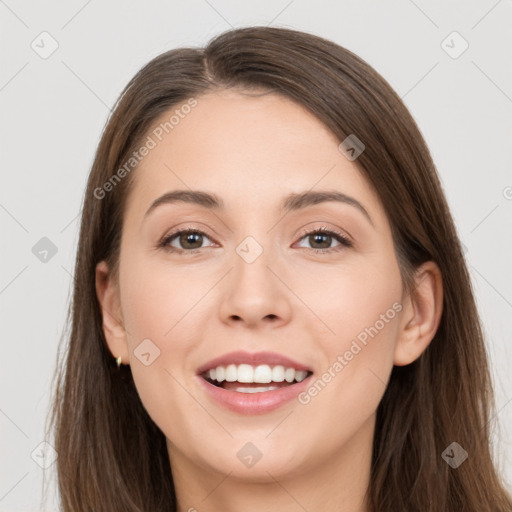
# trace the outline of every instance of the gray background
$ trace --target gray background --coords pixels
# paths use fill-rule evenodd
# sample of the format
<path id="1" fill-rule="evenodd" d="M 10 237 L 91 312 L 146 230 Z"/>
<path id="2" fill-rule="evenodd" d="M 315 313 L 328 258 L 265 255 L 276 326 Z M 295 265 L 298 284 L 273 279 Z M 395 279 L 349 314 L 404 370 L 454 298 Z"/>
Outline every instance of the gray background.
<path id="1" fill-rule="evenodd" d="M 234 1 L 193 0 L 182 4 L 175 1 L 101 2 L 97 0 L 58 2 L 0 0 L 1 74 L 0 78 L 2 183 L 0 199 L 0 218 L 3 240 L 0 286 L 2 337 L 0 417 L 1 441 L 0 511 L 38 511 L 43 473 L 51 477 L 55 465 L 43 470 L 31 456 L 43 440 L 51 379 L 71 286 L 81 203 L 86 180 L 106 117 L 122 88 L 141 66 L 161 52 L 179 46 L 204 44 L 214 35 L 231 27 L 265 24 L 301 29 L 329 38 L 355 52 L 382 74 L 402 97 L 418 123 L 435 160 L 466 254 L 488 343 L 498 407 L 495 451 L 508 486 L 512 481 L 512 378 L 508 370 L 512 364 L 512 282 L 510 268 L 512 257 L 512 151 L 511 0 L 433 2 L 405 0 L 381 1 Z M 45 236 L 57 247 L 57 253 L 41 262 L 32 249 Z M 463 41 L 452 35 L 442 43 L 455 30 L 470 46 L 459 56 Z M 55 52 L 44 59 L 52 44 L 59 44 Z M 57 510 L 50 497 L 47 510 Z"/>

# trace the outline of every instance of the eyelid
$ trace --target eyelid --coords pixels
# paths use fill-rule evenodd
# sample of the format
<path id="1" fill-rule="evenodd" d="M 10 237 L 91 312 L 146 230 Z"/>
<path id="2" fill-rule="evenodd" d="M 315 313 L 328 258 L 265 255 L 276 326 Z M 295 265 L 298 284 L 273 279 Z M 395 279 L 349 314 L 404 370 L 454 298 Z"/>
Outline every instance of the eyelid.
<path id="1" fill-rule="evenodd" d="M 324 233 L 334 239 L 338 237 L 342 240 L 337 240 L 340 245 L 326 249 L 304 248 L 304 249 L 318 253 L 325 253 L 326 255 L 340 250 L 340 246 L 348 249 L 354 246 L 355 243 L 351 235 L 342 230 L 322 224 L 321 226 L 313 227 L 303 227 L 294 237 L 299 241 L 308 236 L 319 233 Z M 202 228 L 198 228 L 197 225 L 185 225 L 164 235 L 158 243 L 157 248 L 163 248 L 171 252 L 184 253 L 193 254 L 208 247 L 203 247 L 189 250 L 168 246 L 170 240 L 175 238 L 184 232 L 192 232 L 204 235 L 217 245 L 218 243 L 214 237 L 210 235 L 208 229 Z"/>
<path id="2" fill-rule="evenodd" d="M 355 243 L 351 235 L 347 232 L 336 227 L 329 227 L 324 223 L 320 226 L 310 227 L 312 226 L 302 228 L 295 237 L 295 238 L 299 237 L 300 238 L 313 233 L 322 232 L 329 234 L 329 233 L 333 233 L 339 236 L 352 244 Z"/>
<path id="3" fill-rule="evenodd" d="M 205 235 L 214 242 L 218 244 L 214 237 L 210 234 L 208 228 L 198 227 L 196 222 L 194 225 L 185 225 L 180 227 L 176 229 L 172 229 L 168 232 L 160 239 L 158 243 L 158 247 L 163 247 L 170 239 L 175 237 L 182 232 L 188 232 L 186 231 L 196 232 Z M 194 249 L 192 250 L 188 250 L 185 252 L 193 252 L 200 249 Z M 179 251 L 179 248 L 173 248 Z"/>

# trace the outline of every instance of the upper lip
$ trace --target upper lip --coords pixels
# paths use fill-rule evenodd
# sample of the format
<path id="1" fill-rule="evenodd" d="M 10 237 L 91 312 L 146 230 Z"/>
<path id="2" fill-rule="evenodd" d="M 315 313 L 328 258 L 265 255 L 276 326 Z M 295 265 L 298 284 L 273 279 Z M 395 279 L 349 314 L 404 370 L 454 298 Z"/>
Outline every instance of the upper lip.
<path id="1" fill-rule="evenodd" d="M 293 368 L 299 370 L 313 372 L 308 366 L 283 355 L 277 353 L 266 351 L 252 353 L 243 351 L 235 351 L 220 356 L 209 361 L 199 367 L 196 374 L 200 375 L 209 370 L 221 366 L 225 366 L 229 364 L 248 364 L 253 366 L 264 365 L 274 366 L 281 365 L 287 368 Z"/>

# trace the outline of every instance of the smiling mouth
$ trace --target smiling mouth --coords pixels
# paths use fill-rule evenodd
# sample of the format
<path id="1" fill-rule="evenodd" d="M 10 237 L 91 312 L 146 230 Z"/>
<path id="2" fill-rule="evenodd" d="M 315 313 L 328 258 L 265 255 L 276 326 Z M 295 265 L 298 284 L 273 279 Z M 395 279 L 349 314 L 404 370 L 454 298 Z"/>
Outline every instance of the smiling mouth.
<path id="1" fill-rule="evenodd" d="M 312 371 L 297 370 L 291 367 L 263 365 L 254 366 L 247 364 L 243 364 L 237 365 L 232 364 L 225 366 L 220 366 L 211 369 L 205 372 L 201 375 L 206 381 L 215 386 L 229 391 L 233 391 L 241 393 L 261 393 L 276 390 L 285 387 L 289 387 L 302 381 L 312 375 Z"/>

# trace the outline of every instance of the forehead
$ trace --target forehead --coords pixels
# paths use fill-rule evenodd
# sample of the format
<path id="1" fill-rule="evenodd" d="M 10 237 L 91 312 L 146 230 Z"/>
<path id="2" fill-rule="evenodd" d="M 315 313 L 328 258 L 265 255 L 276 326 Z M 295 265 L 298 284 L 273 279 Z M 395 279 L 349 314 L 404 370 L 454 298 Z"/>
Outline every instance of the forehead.
<path id="1" fill-rule="evenodd" d="M 176 189 L 198 189 L 210 191 L 223 198 L 228 207 L 246 209 L 252 206 L 274 208 L 286 194 L 313 189 L 335 189 L 352 196 L 356 196 L 359 201 L 368 205 L 368 209 L 381 210 L 374 215 L 383 214 L 378 198 L 354 162 L 349 161 L 338 149 L 340 141 L 324 124 L 303 106 L 278 93 L 217 90 L 194 98 L 197 103 L 191 108 L 184 108 L 187 102 L 174 106 L 156 119 L 148 133 L 153 146 L 134 172 L 134 181 L 127 207 L 141 216 L 158 196 Z"/>

